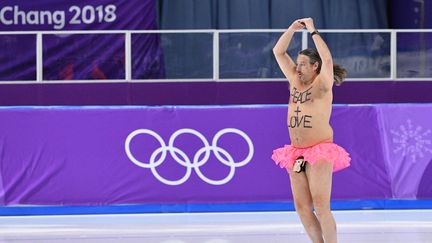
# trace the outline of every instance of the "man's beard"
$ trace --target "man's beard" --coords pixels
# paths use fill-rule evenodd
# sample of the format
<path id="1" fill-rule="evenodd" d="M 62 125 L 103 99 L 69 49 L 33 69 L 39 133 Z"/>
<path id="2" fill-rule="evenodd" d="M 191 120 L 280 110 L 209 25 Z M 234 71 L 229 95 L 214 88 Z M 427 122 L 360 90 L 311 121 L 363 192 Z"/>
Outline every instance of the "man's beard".
<path id="1" fill-rule="evenodd" d="M 310 84 L 312 80 L 303 74 L 301 74 L 300 76 L 299 74 L 299 79 L 300 83 L 304 84 L 305 85 Z"/>
<path id="2" fill-rule="evenodd" d="M 303 83 L 305 83 L 307 81 L 307 77 L 303 74 L 300 74 L 299 76 L 299 80 Z"/>

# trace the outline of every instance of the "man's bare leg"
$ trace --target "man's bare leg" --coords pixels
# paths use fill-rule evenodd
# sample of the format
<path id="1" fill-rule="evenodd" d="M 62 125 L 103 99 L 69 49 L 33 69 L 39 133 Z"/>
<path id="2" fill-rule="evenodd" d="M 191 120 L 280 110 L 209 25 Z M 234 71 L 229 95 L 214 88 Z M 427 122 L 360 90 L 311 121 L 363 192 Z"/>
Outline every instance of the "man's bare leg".
<path id="1" fill-rule="evenodd" d="M 313 203 L 309 186 L 308 181 L 304 172 L 298 173 L 289 171 L 292 190 L 295 208 L 306 231 L 313 243 L 324 243 L 322 232 L 319 221 L 313 211 Z"/>
<path id="2" fill-rule="evenodd" d="M 337 243 L 337 236 L 336 223 L 330 209 L 330 202 L 332 182 L 333 166 L 330 162 L 323 160 L 313 165 L 307 165 L 306 172 L 313 203 L 315 211 L 319 221 L 324 239 L 326 243 Z"/>

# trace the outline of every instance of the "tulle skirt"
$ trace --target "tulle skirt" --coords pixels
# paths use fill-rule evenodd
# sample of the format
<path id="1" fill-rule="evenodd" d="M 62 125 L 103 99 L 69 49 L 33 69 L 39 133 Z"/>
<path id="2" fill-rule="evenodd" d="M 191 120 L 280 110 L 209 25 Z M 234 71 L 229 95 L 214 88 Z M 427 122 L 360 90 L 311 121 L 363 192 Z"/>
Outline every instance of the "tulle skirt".
<path id="1" fill-rule="evenodd" d="M 303 156 L 305 161 L 306 161 L 313 166 L 317 161 L 324 159 L 332 163 L 333 163 L 333 172 L 341 170 L 350 166 L 351 159 L 349 155 L 345 149 L 333 143 L 321 143 L 311 147 L 303 148 L 297 148 L 290 145 L 285 145 L 284 147 L 273 150 L 272 158 L 275 162 L 278 165 L 282 168 L 285 168 L 291 170 L 296 159 Z"/>

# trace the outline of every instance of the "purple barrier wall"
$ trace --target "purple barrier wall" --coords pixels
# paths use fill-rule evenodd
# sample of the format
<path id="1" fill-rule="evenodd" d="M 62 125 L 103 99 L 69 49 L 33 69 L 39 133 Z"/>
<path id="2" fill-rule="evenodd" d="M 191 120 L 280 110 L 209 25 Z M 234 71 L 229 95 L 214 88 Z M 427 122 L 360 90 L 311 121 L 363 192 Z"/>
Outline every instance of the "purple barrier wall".
<path id="1" fill-rule="evenodd" d="M 191 82 L 169 83 L 86 83 L 50 84 L 2 84 L 0 91 L 0 106 L 26 105 L 214 105 L 237 104 L 286 104 L 289 96 L 287 82 Z M 348 81 L 339 87 L 334 87 L 334 103 L 343 104 L 398 103 L 432 103 L 432 81 L 367 81 Z"/>
<path id="2" fill-rule="evenodd" d="M 275 165 L 270 158 L 272 150 L 289 142 L 286 125 L 286 106 L 209 106 L 205 107 L 177 106 L 155 107 L 4 107 L 0 109 L 0 204 L 5 205 L 104 205 L 123 204 L 178 203 L 265 202 L 292 200 L 287 172 Z M 422 183 L 432 176 L 429 163 L 432 157 L 431 130 L 432 105 L 389 105 L 335 106 L 331 121 L 335 131 L 335 142 L 346 148 L 353 158 L 351 167 L 334 175 L 333 199 L 412 199 L 419 195 L 423 198 L 432 198 L 432 193 Z"/>

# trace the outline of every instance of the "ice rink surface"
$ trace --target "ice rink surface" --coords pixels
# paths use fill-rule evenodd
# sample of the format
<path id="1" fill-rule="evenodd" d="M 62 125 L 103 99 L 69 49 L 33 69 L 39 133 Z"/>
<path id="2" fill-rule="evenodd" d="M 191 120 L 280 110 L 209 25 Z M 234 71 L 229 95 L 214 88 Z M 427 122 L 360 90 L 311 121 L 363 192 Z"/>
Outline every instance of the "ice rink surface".
<path id="1" fill-rule="evenodd" d="M 246 243 L 310 243 L 295 212 L 249 212 L 247 213 L 183 213 L 95 215 L 39 216 L 10 216 L 0 217 L 0 242 L 47 242 L 51 243 L 64 242 L 103 243 L 107 242 L 136 243 Z M 364 211 L 333 211 L 338 227 L 338 238 L 340 243 L 421 243 L 432 242 L 432 210 L 380 210 Z"/>

